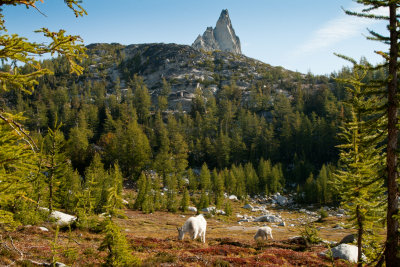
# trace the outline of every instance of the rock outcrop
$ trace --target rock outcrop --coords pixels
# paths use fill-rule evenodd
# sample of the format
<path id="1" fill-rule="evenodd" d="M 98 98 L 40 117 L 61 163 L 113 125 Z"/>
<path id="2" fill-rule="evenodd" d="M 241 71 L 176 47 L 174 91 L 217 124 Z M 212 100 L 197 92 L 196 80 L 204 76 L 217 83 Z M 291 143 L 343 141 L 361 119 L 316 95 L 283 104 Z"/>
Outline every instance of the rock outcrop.
<path id="1" fill-rule="evenodd" d="M 219 50 L 227 52 L 231 52 L 237 54 L 242 54 L 241 49 L 240 41 L 238 36 L 236 36 L 235 32 L 232 25 L 229 15 L 228 10 L 224 9 L 226 10 L 222 10 L 221 14 L 214 29 L 211 27 L 207 27 L 206 31 L 201 35 L 198 36 L 191 46 L 197 49 L 202 49 L 206 51 L 212 51 Z"/>

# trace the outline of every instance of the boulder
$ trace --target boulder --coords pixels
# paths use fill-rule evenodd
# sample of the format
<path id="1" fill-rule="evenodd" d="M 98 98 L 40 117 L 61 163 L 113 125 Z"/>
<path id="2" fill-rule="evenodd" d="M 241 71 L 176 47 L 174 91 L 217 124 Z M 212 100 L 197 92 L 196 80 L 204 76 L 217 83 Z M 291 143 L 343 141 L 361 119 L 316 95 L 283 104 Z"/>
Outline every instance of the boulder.
<path id="1" fill-rule="evenodd" d="M 238 200 L 237 196 L 233 195 L 231 195 L 227 198 L 229 198 L 229 200 L 236 200 L 237 201 Z"/>
<path id="2" fill-rule="evenodd" d="M 254 222 L 266 222 L 279 223 L 283 222 L 282 219 L 276 216 L 272 215 L 265 215 L 255 218 Z"/>
<path id="3" fill-rule="evenodd" d="M 337 258 L 346 260 L 350 262 L 355 263 L 357 262 L 358 254 L 358 247 L 353 245 L 345 244 L 341 244 L 331 249 L 332 254 L 333 258 Z M 328 256 L 328 250 L 325 251 L 321 253 L 324 254 L 322 255 Z"/>
<path id="4" fill-rule="evenodd" d="M 288 198 L 287 198 L 283 196 L 279 194 L 281 193 L 276 193 L 272 198 L 274 202 L 282 206 L 288 204 Z"/>
<path id="5" fill-rule="evenodd" d="M 76 216 L 71 215 L 58 211 L 53 211 L 50 215 L 50 217 L 56 219 L 57 221 L 57 225 L 61 226 L 65 226 L 70 224 L 74 222 L 77 218 Z"/>
<path id="6" fill-rule="evenodd" d="M 281 224 L 280 222 L 278 226 L 286 226 L 286 225 L 284 221 L 281 222 Z"/>
<path id="7" fill-rule="evenodd" d="M 192 206 L 189 206 L 188 209 L 188 211 L 196 212 L 197 214 L 197 208 Z"/>
<path id="8" fill-rule="evenodd" d="M 74 222 L 77 218 L 76 216 L 71 215 L 58 211 L 53 211 L 49 216 L 54 219 L 56 220 L 56 224 L 62 227 L 62 226 L 66 226 Z M 41 207 L 40 209 L 45 211 L 49 211 L 49 209 Z"/>

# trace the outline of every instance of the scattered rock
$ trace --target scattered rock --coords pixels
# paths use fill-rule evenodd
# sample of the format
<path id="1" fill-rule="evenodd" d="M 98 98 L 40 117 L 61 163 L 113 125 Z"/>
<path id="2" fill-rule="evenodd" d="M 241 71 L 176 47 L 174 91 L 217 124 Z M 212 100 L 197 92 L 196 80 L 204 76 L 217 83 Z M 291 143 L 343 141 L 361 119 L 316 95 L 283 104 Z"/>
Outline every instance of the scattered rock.
<path id="1" fill-rule="evenodd" d="M 225 215 L 226 215 L 225 211 L 221 210 L 216 210 L 216 214 Z"/>
<path id="2" fill-rule="evenodd" d="M 40 231 L 48 232 L 49 230 L 45 227 L 38 227 L 38 229 L 42 230 Z"/>
<path id="3" fill-rule="evenodd" d="M 341 230 L 345 228 L 341 227 L 343 226 L 337 225 L 332 228 L 335 229 Z"/>
<path id="4" fill-rule="evenodd" d="M 188 211 L 196 212 L 197 214 L 197 208 L 195 207 L 189 206 L 188 209 Z"/>
<path id="5" fill-rule="evenodd" d="M 211 206 L 210 207 L 202 209 L 202 212 L 211 213 L 211 212 L 215 212 L 216 210 L 216 208 Z"/>
<path id="6" fill-rule="evenodd" d="M 286 224 L 283 220 L 281 223 L 280 222 L 278 226 L 286 226 Z"/>
<path id="7" fill-rule="evenodd" d="M 247 205 L 243 206 L 244 210 L 245 209 L 253 210 L 253 206 L 249 204 L 245 204 Z"/>
<path id="8" fill-rule="evenodd" d="M 346 243 L 346 244 L 349 243 L 354 243 L 356 240 L 356 236 L 354 234 L 350 234 L 348 235 L 347 235 L 344 237 L 342 239 L 339 243 L 341 244 Z"/>
<path id="9" fill-rule="evenodd" d="M 123 198 L 122 202 L 125 206 L 126 205 L 130 203 L 126 200 L 124 199 Z"/>
<path id="10" fill-rule="evenodd" d="M 276 194 L 272 196 L 273 201 L 281 206 L 283 206 L 287 204 L 288 204 L 288 198 L 285 197 L 281 195 L 280 194 L 279 192 L 277 193 Z"/>
<path id="11" fill-rule="evenodd" d="M 265 215 L 258 217 L 253 221 L 256 222 L 266 222 L 281 223 L 282 221 L 282 219 L 276 216 L 272 215 Z"/>
<path id="12" fill-rule="evenodd" d="M 185 215 L 181 215 L 180 217 L 185 218 L 186 216 Z"/>

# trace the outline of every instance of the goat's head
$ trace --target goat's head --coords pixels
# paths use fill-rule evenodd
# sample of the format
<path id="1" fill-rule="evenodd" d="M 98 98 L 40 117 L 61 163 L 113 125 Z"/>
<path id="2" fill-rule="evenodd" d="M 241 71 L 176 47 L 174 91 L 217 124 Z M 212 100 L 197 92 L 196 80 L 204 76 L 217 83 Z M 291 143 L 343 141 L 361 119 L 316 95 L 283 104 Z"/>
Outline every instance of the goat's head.
<path id="1" fill-rule="evenodd" d="M 178 238 L 179 240 L 183 240 L 184 236 L 184 232 L 182 228 L 183 227 L 177 227 L 178 233 Z"/>

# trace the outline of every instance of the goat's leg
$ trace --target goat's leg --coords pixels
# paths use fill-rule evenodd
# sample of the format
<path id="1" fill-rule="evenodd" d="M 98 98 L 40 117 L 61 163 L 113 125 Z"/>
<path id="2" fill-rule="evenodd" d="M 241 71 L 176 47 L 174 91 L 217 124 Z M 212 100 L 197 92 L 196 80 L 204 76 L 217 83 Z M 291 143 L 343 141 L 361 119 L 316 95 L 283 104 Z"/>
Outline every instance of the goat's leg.
<path id="1" fill-rule="evenodd" d="M 191 239 L 195 240 L 198 234 L 197 230 L 196 232 L 195 230 L 193 233 L 193 238 Z"/>

